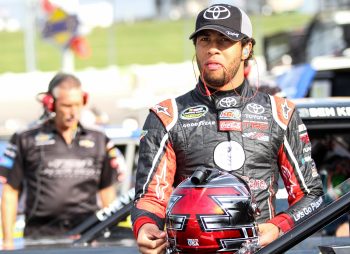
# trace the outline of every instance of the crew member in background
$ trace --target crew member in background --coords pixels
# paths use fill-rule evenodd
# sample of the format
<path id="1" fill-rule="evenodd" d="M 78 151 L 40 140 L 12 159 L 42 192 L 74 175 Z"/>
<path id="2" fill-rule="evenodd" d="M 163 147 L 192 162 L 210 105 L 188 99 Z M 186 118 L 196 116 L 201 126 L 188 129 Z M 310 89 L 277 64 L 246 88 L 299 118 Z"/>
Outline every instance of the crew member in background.
<path id="1" fill-rule="evenodd" d="M 252 56 L 255 42 L 252 36 L 252 26 L 249 17 L 239 8 L 224 4 L 218 4 L 205 9 L 198 14 L 195 31 L 190 37 L 194 43 L 197 63 L 201 75 L 195 88 L 182 96 L 161 102 L 152 108 L 145 122 L 139 150 L 139 160 L 136 178 L 136 195 L 132 213 L 133 229 L 141 253 L 164 253 L 167 243 L 164 227 L 167 206 L 173 187 L 191 175 L 200 166 L 208 168 L 218 168 L 241 176 L 248 183 L 257 204 L 257 212 L 256 219 L 259 224 L 259 243 L 264 246 L 270 243 L 312 214 L 321 207 L 323 191 L 321 181 L 314 162 L 311 157 L 311 147 L 306 128 L 299 116 L 294 104 L 287 99 L 266 94 L 250 87 L 244 76 L 244 67 Z M 290 207 L 284 212 L 276 214 L 275 203 L 279 173 L 282 177 L 289 196 L 288 200 Z"/>
<path id="2" fill-rule="evenodd" d="M 21 190 L 25 191 L 26 196 L 25 213 L 25 223 L 24 236 L 34 238 L 42 236 L 58 236 L 63 234 L 78 225 L 85 219 L 92 215 L 98 208 L 98 199 L 104 208 L 116 198 L 116 182 L 118 171 L 117 153 L 114 144 L 108 139 L 104 133 L 96 129 L 88 128 L 79 122 L 81 111 L 87 101 L 87 94 L 82 89 L 80 81 L 73 75 L 59 72 L 49 83 L 48 92 L 43 95 L 42 102 L 48 117 L 44 118 L 40 123 L 26 130 L 14 134 L 5 153 L 6 159 L 7 181 L 3 189 L 1 209 L 2 214 L 3 244 L 3 249 L 13 249 L 13 230 L 16 219 L 18 201 Z"/>

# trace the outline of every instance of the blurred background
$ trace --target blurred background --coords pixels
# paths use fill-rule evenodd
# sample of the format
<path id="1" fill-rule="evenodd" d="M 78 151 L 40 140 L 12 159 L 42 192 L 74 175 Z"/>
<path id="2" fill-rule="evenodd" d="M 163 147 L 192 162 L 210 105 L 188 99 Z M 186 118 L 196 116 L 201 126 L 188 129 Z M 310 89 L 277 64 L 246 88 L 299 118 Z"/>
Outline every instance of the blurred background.
<path id="1" fill-rule="evenodd" d="M 195 85 L 198 75 L 192 61 L 194 55 L 193 44 L 187 37 L 194 29 L 195 16 L 202 9 L 211 4 L 218 3 L 230 3 L 240 7 L 250 14 L 253 23 L 254 37 L 257 42 L 255 49 L 255 61 L 252 62 L 249 77 L 252 83 L 272 87 L 281 87 L 287 97 L 301 97 L 310 95 L 309 89 L 311 81 L 318 69 L 327 68 L 324 64 L 296 70 L 303 75 L 307 73 L 308 80 L 295 80 L 291 83 L 289 71 L 299 64 L 310 64 L 320 55 L 336 58 L 336 65 L 349 70 L 349 33 L 350 13 L 345 11 L 350 5 L 350 1 L 320 0 L 252 0 L 248 1 L 238 0 L 225 1 L 197 0 L 9 0 L 0 0 L 0 135 L 6 135 L 26 126 L 39 117 L 42 112 L 41 104 L 35 99 L 38 93 L 46 91 L 49 81 L 58 70 L 73 72 L 82 80 L 83 86 L 90 96 L 87 113 L 84 117 L 87 121 L 94 122 L 97 116 L 102 117 L 104 123 L 119 125 L 128 124 L 134 128 L 141 127 L 150 106 L 165 98 L 176 96 L 189 90 Z M 318 88 L 318 96 L 332 96 L 328 86 L 323 82 Z M 321 21 L 315 21 L 315 17 L 330 11 L 340 15 Z M 303 93 L 296 95 L 296 86 L 304 83 Z M 289 87 L 282 87 L 288 79 Z M 318 29 L 318 33 L 312 37 L 312 32 Z"/>

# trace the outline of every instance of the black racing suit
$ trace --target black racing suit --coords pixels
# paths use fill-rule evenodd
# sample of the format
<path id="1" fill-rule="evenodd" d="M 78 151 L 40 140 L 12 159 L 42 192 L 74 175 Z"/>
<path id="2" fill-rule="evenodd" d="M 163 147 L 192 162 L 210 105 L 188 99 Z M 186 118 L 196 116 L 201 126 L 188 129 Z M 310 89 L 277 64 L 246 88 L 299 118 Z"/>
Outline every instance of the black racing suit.
<path id="1" fill-rule="evenodd" d="M 115 147 L 103 132 L 79 126 L 71 144 L 67 144 L 61 135 L 56 131 L 53 121 L 49 121 L 13 135 L 5 154 L 7 158 L 7 183 L 19 191 L 24 185 L 26 196 L 25 211 L 26 219 L 25 236 L 48 235 L 59 235 L 74 227 L 90 216 L 98 209 L 96 195 L 99 190 L 110 186 L 116 182 L 117 168 Z"/>
<path id="2" fill-rule="evenodd" d="M 323 193 L 321 181 L 314 162 L 311 156 L 311 146 L 305 126 L 302 122 L 292 102 L 286 99 L 258 92 L 246 83 L 243 84 L 241 95 L 236 91 L 218 92 L 209 97 L 205 95 L 203 86 L 200 81 L 195 89 L 175 99 L 168 99 L 154 106 L 146 119 L 140 145 L 136 184 L 136 195 L 132 215 L 133 227 L 136 237 L 140 227 L 146 223 L 156 223 L 161 230 L 164 226 L 165 211 L 172 188 L 191 175 L 197 167 L 201 166 L 217 168 L 235 173 L 243 177 L 249 185 L 260 212 L 256 219 L 258 223 L 269 222 L 277 225 L 284 233 L 319 208 L 323 202 L 322 197 Z M 278 183 L 279 174 L 281 175 L 288 193 L 289 209 L 277 215 L 275 211 L 275 196 L 278 189 Z"/>

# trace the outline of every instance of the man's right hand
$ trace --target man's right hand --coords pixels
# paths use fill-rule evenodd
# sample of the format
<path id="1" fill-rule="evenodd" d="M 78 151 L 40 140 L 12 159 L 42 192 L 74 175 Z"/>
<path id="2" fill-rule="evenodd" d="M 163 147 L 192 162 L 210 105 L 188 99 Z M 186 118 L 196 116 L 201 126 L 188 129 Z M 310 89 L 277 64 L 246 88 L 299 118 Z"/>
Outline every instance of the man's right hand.
<path id="1" fill-rule="evenodd" d="M 146 223 L 140 228 L 138 233 L 137 242 L 139 249 L 140 253 L 145 254 L 160 254 L 165 253 L 167 245 L 168 245 L 166 237 L 166 232 L 159 230 L 158 226 L 154 224 L 148 223 Z"/>

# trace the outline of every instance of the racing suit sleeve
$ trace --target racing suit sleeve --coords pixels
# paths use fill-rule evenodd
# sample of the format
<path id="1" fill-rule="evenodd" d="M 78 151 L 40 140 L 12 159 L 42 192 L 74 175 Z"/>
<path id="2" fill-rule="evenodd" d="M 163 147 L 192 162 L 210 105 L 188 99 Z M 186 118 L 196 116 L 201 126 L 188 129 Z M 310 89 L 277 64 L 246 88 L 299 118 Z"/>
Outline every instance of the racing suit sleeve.
<path id="1" fill-rule="evenodd" d="M 311 157 L 311 145 L 306 128 L 296 110 L 294 109 L 291 114 L 290 119 L 286 128 L 282 143 L 279 149 L 278 160 L 280 174 L 284 182 L 285 187 L 288 193 L 288 198 L 289 208 L 285 211 L 277 215 L 269 221 L 279 227 L 282 232 L 286 232 L 321 208 L 323 203 L 323 191 L 321 179 L 317 171 L 316 165 Z"/>
<path id="2" fill-rule="evenodd" d="M 164 222 L 167 204 L 172 191 L 176 166 L 176 159 L 169 134 L 161 121 L 154 112 L 150 112 L 145 122 L 140 141 L 139 159 L 136 177 L 135 194 L 135 198 L 134 205 L 131 212 L 131 216 L 133 224 L 133 229 L 136 239 L 139 230 L 142 225 L 146 223 L 151 223 L 155 224 L 162 230 L 164 227 Z"/>

